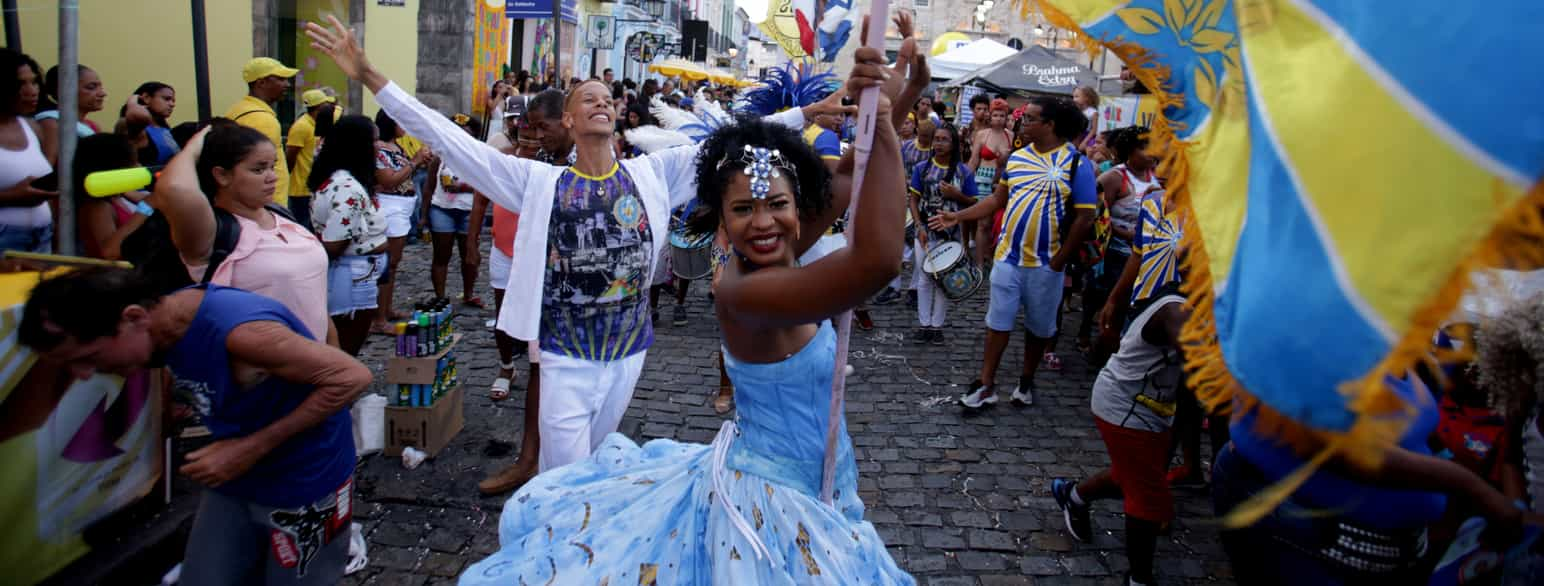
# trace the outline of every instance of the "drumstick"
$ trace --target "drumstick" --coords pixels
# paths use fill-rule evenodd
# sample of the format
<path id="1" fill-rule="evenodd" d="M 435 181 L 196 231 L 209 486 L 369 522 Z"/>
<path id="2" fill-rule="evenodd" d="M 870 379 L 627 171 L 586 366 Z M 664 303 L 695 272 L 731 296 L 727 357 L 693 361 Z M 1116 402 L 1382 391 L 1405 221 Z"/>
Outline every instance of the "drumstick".
<path id="1" fill-rule="evenodd" d="M 822 503 L 832 505 L 837 445 L 837 434 L 843 413 L 845 382 L 845 372 L 851 327 L 852 309 L 843 312 L 836 318 L 837 336 L 832 384 L 820 496 Z M 855 152 L 852 192 L 847 213 L 849 222 L 854 223 L 863 181 L 872 147 L 880 91 L 878 87 L 867 87 L 858 95 L 859 109 L 854 145 Z M 867 35 L 863 40 L 864 46 L 872 48 L 881 47 L 886 29 L 889 0 L 874 0 L 870 7 Z"/>

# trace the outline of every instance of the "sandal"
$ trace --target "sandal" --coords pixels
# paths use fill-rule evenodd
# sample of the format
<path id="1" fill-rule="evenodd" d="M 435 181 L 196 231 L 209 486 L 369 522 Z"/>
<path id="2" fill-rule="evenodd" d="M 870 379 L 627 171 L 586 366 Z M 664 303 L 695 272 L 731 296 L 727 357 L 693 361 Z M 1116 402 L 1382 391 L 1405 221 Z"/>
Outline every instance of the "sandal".
<path id="1" fill-rule="evenodd" d="M 1061 371 L 1063 367 L 1062 361 L 1060 359 L 1054 352 L 1046 352 L 1043 356 L 1043 365 L 1048 371 L 1057 372 Z"/>
<path id="2" fill-rule="evenodd" d="M 477 296 L 465 297 L 465 295 L 461 301 L 463 305 L 480 309 L 484 309 L 485 305 L 482 299 Z"/>
<path id="3" fill-rule="evenodd" d="M 372 334 L 378 335 L 395 336 L 395 328 L 391 322 L 378 322 L 371 324 L 369 332 Z"/>
<path id="4" fill-rule="evenodd" d="M 494 380 L 490 388 L 490 399 L 495 402 L 507 399 L 510 395 L 511 377 L 506 377 L 500 376 Z M 513 374 L 515 363 L 512 361 L 508 363 L 500 363 L 501 372 L 508 369 Z"/>

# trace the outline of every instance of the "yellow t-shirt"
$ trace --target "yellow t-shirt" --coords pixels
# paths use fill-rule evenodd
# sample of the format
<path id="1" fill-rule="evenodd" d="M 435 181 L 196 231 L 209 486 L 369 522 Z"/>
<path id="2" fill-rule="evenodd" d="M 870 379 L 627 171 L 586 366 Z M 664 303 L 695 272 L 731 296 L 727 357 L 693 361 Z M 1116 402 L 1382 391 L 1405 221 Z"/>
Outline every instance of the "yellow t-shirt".
<path id="1" fill-rule="evenodd" d="M 281 126 L 274 111 L 269 104 L 248 94 L 226 111 L 224 117 L 231 119 L 240 125 L 255 129 L 265 135 L 273 143 L 276 154 L 275 170 L 277 178 L 273 202 L 282 206 L 287 206 L 288 202 L 290 180 L 284 156 L 284 143 L 281 134 Z"/>
<path id="2" fill-rule="evenodd" d="M 295 165 L 290 174 L 290 180 L 287 187 L 289 196 L 307 196 L 311 193 L 307 185 L 318 142 L 315 133 L 315 119 L 309 114 L 304 114 L 298 118 L 292 126 L 286 140 L 287 146 L 298 146 L 300 149 L 295 158 Z"/>

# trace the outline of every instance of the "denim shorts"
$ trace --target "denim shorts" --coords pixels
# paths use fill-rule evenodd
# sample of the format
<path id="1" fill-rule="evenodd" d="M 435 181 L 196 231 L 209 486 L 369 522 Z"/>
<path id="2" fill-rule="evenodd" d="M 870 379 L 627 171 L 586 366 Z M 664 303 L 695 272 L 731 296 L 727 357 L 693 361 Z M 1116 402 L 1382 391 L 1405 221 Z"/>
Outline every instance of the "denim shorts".
<path id="1" fill-rule="evenodd" d="M 328 280 L 328 311 L 330 316 L 349 315 L 356 311 L 377 308 L 378 281 L 386 269 L 387 261 L 385 254 L 374 254 L 357 256 L 342 256 L 329 263 Z"/>
<path id="2" fill-rule="evenodd" d="M 46 225 L 33 227 L 17 226 L 0 224 L 0 251 L 12 251 L 49 254 L 53 252 L 52 242 L 53 234 L 53 225 Z"/>
<path id="3" fill-rule="evenodd" d="M 470 210 L 449 209 L 431 205 L 429 213 L 429 225 L 432 233 L 447 233 L 466 234 L 468 230 Z"/>
<path id="4" fill-rule="evenodd" d="M 991 273 L 990 299 L 986 319 L 987 327 L 995 331 L 1006 332 L 1013 331 L 1016 314 L 1022 308 L 1024 312 L 1025 329 L 1033 336 L 1041 339 L 1053 337 L 1058 329 L 1057 316 L 1064 285 L 1064 274 L 1045 267 L 1020 267 L 1004 262 L 997 262 Z"/>

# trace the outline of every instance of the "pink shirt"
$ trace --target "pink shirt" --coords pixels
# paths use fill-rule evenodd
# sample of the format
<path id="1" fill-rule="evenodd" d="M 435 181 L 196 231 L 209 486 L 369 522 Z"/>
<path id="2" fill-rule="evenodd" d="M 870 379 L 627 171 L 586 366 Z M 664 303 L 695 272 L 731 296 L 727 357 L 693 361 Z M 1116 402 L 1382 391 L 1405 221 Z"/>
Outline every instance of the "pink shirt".
<path id="1" fill-rule="evenodd" d="M 276 227 L 265 231 L 250 219 L 235 216 L 241 227 L 241 236 L 234 250 L 216 270 L 211 282 L 260 294 L 280 302 L 305 324 L 317 341 L 325 342 L 329 324 L 327 305 L 327 281 L 328 257 L 320 242 L 310 231 L 291 221 L 275 215 Z M 196 282 L 201 280 L 206 264 L 189 265 L 189 274 Z"/>

